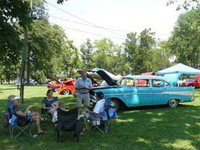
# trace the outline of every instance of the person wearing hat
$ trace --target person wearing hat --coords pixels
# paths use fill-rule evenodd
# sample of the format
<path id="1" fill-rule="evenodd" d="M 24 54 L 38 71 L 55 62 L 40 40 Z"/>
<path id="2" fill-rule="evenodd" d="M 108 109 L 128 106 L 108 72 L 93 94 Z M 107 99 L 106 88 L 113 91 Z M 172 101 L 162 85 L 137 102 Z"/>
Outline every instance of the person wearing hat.
<path id="1" fill-rule="evenodd" d="M 35 105 L 31 105 L 27 107 L 25 111 L 22 111 L 22 109 L 20 109 L 18 105 L 18 100 L 21 98 L 18 96 L 12 95 L 8 97 L 9 101 L 11 101 L 13 105 L 13 113 L 20 119 L 27 119 L 27 115 L 28 116 L 32 119 L 31 120 L 35 122 L 37 128 L 37 132 L 38 136 L 40 134 L 46 133 L 41 129 L 40 122 L 41 124 L 41 118 L 38 112 L 30 112 L 30 115 L 29 113 L 30 109 Z"/>
<path id="2" fill-rule="evenodd" d="M 89 90 L 92 88 L 92 83 L 91 79 L 87 78 L 87 72 L 84 70 L 79 70 L 79 72 L 81 75 L 82 76 L 78 78 L 75 83 L 76 97 L 77 95 L 76 105 L 79 109 L 79 116 L 80 114 L 80 109 L 83 104 L 84 108 L 85 109 L 89 106 L 90 102 Z"/>

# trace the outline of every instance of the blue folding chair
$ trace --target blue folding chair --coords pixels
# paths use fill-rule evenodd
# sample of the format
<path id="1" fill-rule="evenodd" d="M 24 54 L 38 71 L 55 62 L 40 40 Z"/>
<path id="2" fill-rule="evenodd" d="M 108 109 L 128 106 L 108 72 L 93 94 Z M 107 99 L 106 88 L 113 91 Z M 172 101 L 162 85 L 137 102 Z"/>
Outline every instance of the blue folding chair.
<path id="1" fill-rule="evenodd" d="M 10 101 L 8 101 L 8 106 L 7 108 L 9 124 L 8 125 L 10 137 L 11 139 L 15 139 L 21 135 L 22 133 L 28 136 L 32 137 L 32 134 L 30 129 L 31 125 L 31 116 L 29 115 L 26 117 L 19 116 L 14 113 L 13 109 L 14 107 L 12 102 Z M 15 133 L 15 131 L 17 131 L 18 129 L 18 132 Z"/>
<path id="2" fill-rule="evenodd" d="M 94 123 L 92 126 L 93 131 L 95 129 L 96 129 L 103 134 L 108 132 L 108 130 L 112 127 L 110 127 L 111 125 L 110 120 L 112 119 L 116 119 L 117 117 L 116 109 L 115 109 L 111 107 L 111 103 L 110 99 L 106 99 L 104 105 L 104 111 L 100 113 L 95 116 L 93 115 L 89 116 L 90 120 L 92 120 Z M 97 119 L 97 122 L 95 123 L 95 118 L 97 118 L 99 118 L 99 120 Z"/>

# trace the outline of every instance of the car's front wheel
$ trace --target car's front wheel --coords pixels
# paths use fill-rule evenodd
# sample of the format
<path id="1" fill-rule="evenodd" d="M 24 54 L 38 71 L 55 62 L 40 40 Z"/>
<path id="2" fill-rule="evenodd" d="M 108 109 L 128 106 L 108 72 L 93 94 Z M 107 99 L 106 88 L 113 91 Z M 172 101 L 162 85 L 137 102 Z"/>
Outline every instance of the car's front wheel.
<path id="1" fill-rule="evenodd" d="M 71 92 L 67 89 L 66 89 L 62 92 L 64 96 L 65 95 L 69 95 L 70 93 Z"/>
<path id="2" fill-rule="evenodd" d="M 168 103 L 169 107 L 174 108 L 176 108 L 178 106 L 179 102 L 179 101 L 175 99 L 171 99 L 171 101 L 170 99 Z"/>

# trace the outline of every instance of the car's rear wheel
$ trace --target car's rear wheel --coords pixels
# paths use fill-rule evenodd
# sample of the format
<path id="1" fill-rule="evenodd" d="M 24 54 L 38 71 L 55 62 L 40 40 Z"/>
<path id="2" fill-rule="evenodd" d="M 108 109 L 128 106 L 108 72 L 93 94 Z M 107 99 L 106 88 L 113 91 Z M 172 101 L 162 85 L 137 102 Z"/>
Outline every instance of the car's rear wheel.
<path id="1" fill-rule="evenodd" d="M 171 99 L 171 101 L 170 99 L 168 103 L 169 107 L 174 108 L 176 108 L 178 106 L 179 102 L 179 101 L 175 99 Z"/>
<path id="2" fill-rule="evenodd" d="M 119 100 L 115 99 L 111 99 L 111 106 L 117 110 L 117 111 L 120 110 L 120 104 Z"/>
<path id="3" fill-rule="evenodd" d="M 71 92 L 67 89 L 66 89 L 62 92 L 64 96 L 65 95 L 69 95 L 70 93 Z"/>

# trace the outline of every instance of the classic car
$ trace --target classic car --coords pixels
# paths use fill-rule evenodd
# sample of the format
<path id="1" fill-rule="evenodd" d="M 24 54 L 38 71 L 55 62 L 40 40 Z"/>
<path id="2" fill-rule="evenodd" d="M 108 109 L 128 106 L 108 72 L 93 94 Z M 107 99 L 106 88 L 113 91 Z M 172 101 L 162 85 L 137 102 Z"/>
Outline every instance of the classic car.
<path id="1" fill-rule="evenodd" d="M 141 75 L 130 75 L 122 77 L 118 82 L 118 83 L 112 81 L 107 74 L 103 74 L 101 69 L 100 71 L 96 71 L 98 72 L 96 73 L 101 72 L 102 79 L 103 77 L 109 85 L 108 87 L 101 87 L 93 88 L 90 92 L 91 95 L 95 95 L 96 92 L 100 91 L 104 93 L 105 97 L 105 99 L 110 99 L 112 103 L 113 106 L 117 109 L 119 109 L 125 107 L 133 107 L 138 106 L 155 105 L 168 104 L 169 106 L 173 108 L 177 107 L 180 102 L 190 102 L 194 100 L 194 87 L 174 87 L 169 84 L 165 79 L 165 78 L 157 76 Z M 145 84 L 139 84 L 141 80 L 145 80 Z"/>
<path id="2" fill-rule="evenodd" d="M 117 81 L 121 79 L 121 76 L 117 76 L 103 69 L 97 68 L 92 69 L 89 73 L 88 71 L 88 74 L 92 80 L 93 80 L 97 79 L 99 82 L 98 81 L 96 87 L 106 87 L 111 85 L 115 85 L 117 82 Z M 106 78 L 103 77 L 106 76 Z"/>
<path id="3" fill-rule="evenodd" d="M 59 89 L 57 89 L 57 90 L 59 94 L 67 95 L 72 94 L 74 93 L 75 89 L 75 82 L 76 80 L 71 78 L 67 78 L 65 81 L 61 82 L 58 82 L 56 79 L 58 86 L 54 86 Z M 96 71 L 97 68 L 96 68 L 92 70 L 87 72 L 87 76 L 92 80 L 93 86 L 94 87 L 101 87 L 103 86 L 104 87 L 109 85 L 104 81 L 103 82 L 101 77 Z M 116 82 L 120 79 L 119 77 L 114 75 L 109 72 L 108 73 L 105 69 L 104 72 L 110 76 L 112 80 Z M 99 80 L 100 82 L 99 84 L 96 80 Z"/>
<path id="4" fill-rule="evenodd" d="M 186 86 L 194 86 L 195 88 L 199 88 L 200 86 L 200 75 L 195 75 L 193 78 L 186 80 Z"/>
<path id="5" fill-rule="evenodd" d="M 61 83 L 59 88 L 58 89 L 58 93 L 61 94 L 66 95 L 73 94 L 75 89 L 75 82 L 76 80 L 71 78 L 67 78 L 69 79 L 66 79 L 66 81 L 64 81 Z"/>
<path id="6" fill-rule="evenodd" d="M 60 80 L 54 79 L 53 80 L 49 82 L 47 87 L 49 88 L 47 89 L 51 89 L 55 92 L 58 91 L 58 90 L 60 87 L 62 83 L 63 82 L 58 81 Z"/>

